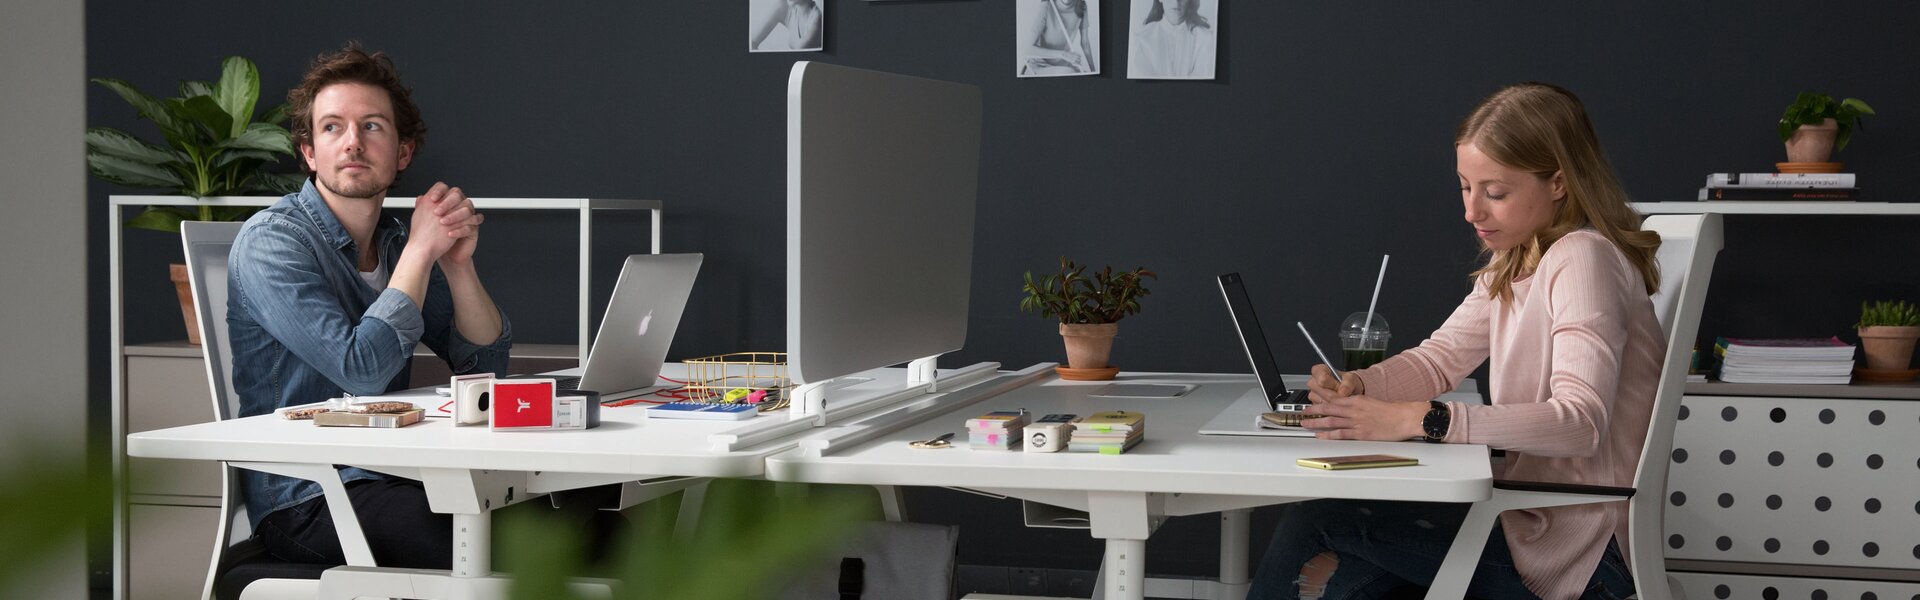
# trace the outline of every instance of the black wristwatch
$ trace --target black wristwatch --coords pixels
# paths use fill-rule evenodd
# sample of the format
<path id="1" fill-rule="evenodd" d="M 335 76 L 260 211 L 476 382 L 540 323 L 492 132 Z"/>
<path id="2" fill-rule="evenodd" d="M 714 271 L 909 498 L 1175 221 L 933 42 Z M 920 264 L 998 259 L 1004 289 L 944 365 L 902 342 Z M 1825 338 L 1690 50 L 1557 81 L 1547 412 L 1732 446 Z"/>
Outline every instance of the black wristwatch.
<path id="1" fill-rule="evenodd" d="M 1449 405 L 1436 400 L 1430 400 L 1430 409 L 1424 416 L 1422 426 L 1424 435 L 1423 440 L 1430 443 L 1442 443 L 1450 428 L 1451 418 L 1451 411 Z"/>

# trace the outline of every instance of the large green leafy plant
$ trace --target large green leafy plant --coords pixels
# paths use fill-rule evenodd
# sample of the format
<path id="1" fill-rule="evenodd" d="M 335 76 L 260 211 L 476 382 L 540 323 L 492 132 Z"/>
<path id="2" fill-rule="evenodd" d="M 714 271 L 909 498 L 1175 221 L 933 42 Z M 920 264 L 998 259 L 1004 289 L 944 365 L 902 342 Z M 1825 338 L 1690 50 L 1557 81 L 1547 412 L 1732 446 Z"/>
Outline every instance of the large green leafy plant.
<path id="1" fill-rule="evenodd" d="M 1087 266 L 1060 257 L 1060 271 L 1036 281 L 1032 272 L 1025 272 L 1023 290 L 1027 295 L 1020 303 L 1023 312 L 1039 312 L 1044 318 L 1056 318 L 1064 324 L 1100 324 L 1117 322 L 1125 316 L 1140 312 L 1139 299 L 1150 293 L 1143 283 L 1145 279 L 1158 277 L 1143 267 L 1130 271 L 1115 272 L 1111 265 L 1090 275 L 1086 273 Z"/>
<path id="2" fill-rule="evenodd" d="M 267 169 L 295 152 L 291 134 L 281 124 L 287 120 L 284 103 L 269 109 L 256 121 L 255 116 L 260 84 L 258 70 L 250 60 L 236 56 L 224 59 L 218 82 L 186 81 L 179 86 L 180 97 L 160 99 L 139 90 L 124 80 L 100 77 L 90 80 L 113 91 L 135 109 L 139 116 L 155 124 L 164 136 L 165 144 L 155 144 L 111 127 L 93 127 L 86 132 L 88 171 L 107 182 L 133 187 L 160 188 L 195 198 L 263 193 L 278 195 L 297 191 L 304 177 L 297 175 L 268 173 Z M 249 207 L 153 207 L 128 220 L 128 226 L 174 232 L 182 220 L 240 220 L 258 209 Z"/>
<path id="3" fill-rule="evenodd" d="M 1778 123 L 1778 134 L 1783 142 L 1788 140 L 1801 125 L 1819 125 L 1829 118 L 1835 119 L 1838 127 L 1834 151 L 1844 150 L 1861 116 L 1875 114 L 1874 110 L 1861 99 L 1849 98 L 1836 102 L 1830 95 L 1813 92 L 1802 92 L 1786 110 Z"/>

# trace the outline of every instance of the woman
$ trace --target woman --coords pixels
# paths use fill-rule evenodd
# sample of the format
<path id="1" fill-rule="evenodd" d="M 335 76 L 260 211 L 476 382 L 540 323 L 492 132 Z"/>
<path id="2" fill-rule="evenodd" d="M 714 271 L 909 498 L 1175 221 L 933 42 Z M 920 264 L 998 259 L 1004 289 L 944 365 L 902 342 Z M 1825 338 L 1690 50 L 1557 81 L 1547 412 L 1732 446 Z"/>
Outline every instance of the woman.
<path id="1" fill-rule="evenodd" d="M 1468 296 L 1428 341 L 1372 367 L 1338 376 L 1316 364 L 1309 387 L 1319 418 L 1303 423 L 1325 439 L 1404 440 L 1482 444 L 1507 450 L 1504 479 L 1630 487 L 1647 428 L 1664 346 L 1649 294 L 1658 289 L 1657 234 L 1644 231 L 1602 152 L 1580 101 L 1565 89 L 1531 82 L 1502 89 L 1482 102 L 1456 132 L 1456 160 L 1465 215 L 1489 257 Z M 1251 598 L 1371 598 L 1405 584 L 1431 583 L 1467 509 L 1467 505 L 1352 501 L 1314 501 L 1288 507 L 1258 573 Z M 1467 591 L 1474 598 L 1612 598 L 1629 596 L 1634 588 L 1619 548 L 1625 546 L 1625 502 L 1503 512 Z M 1491 405 L 1430 402 L 1489 359 Z"/>
<path id="2" fill-rule="evenodd" d="M 1214 33 L 1208 20 L 1200 14 L 1200 0 L 1155 0 L 1143 22 L 1143 26 L 1131 35 L 1129 57 L 1129 78 L 1210 78 L 1214 75 L 1215 49 Z"/>
<path id="3" fill-rule="evenodd" d="M 1062 75 L 1098 73 L 1096 57 L 1088 31 L 1086 0 L 1037 0 L 1021 39 L 1022 75 Z"/>
<path id="4" fill-rule="evenodd" d="M 815 0 L 776 0 L 775 5 L 753 30 L 750 39 L 750 50 L 819 50 L 823 47 L 822 38 L 822 10 Z M 777 26 L 785 25 L 788 35 L 773 41 L 772 48 L 762 48 Z"/>

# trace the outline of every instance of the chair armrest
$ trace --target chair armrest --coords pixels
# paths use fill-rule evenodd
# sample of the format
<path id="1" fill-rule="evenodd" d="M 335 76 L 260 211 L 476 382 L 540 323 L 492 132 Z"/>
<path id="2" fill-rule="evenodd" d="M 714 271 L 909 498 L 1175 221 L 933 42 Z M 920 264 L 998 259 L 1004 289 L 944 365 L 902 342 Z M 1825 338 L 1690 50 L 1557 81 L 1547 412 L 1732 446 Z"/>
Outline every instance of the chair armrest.
<path id="1" fill-rule="evenodd" d="M 1589 485 L 1550 483 L 1531 481 L 1496 479 L 1493 483 L 1493 488 L 1503 490 L 1613 496 L 1629 498 L 1635 495 L 1636 489 L 1629 487 L 1595 486 Z"/>

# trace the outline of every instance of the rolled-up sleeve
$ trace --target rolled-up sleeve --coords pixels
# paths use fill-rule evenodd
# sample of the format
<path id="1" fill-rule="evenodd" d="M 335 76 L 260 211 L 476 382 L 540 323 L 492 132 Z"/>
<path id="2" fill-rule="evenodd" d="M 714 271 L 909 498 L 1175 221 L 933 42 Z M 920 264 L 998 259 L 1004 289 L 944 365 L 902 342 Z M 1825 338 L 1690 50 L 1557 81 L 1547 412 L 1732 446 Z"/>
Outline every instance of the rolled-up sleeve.
<path id="1" fill-rule="evenodd" d="M 497 308 L 501 325 L 501 333 L 490 344 L 482 345 L 468 340 L 459 333 L 454 318 L 454 305 L 448 283 L 442 271 L 436 266 L 431 273 L 422 313 L 425 323 L 425 334 L 420 340 L 438 356 L 447 362 L 452 373 L 461 375 L 488 372 L 500 377 L 506 377 L 512 343 L 512 326 L 503 309 Z"/>
<path id="2" fill-rule="evenodd" d="M 405 293 L 389 288 L 362 314 L 351 314 L 326 283 L 319 262 L 321 249 L 316 247 L 292 225 L 273 217 L 250 224 L 236 239 L 231 255 L 233 294 L 260 326 L 300 359 L 347 392 L 361 396 L 383 393 L 392 379 L 403 369 L 425 329 L 419 309 Z"/>

